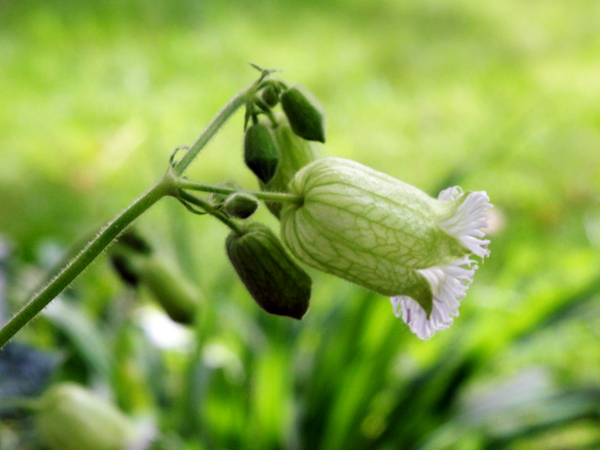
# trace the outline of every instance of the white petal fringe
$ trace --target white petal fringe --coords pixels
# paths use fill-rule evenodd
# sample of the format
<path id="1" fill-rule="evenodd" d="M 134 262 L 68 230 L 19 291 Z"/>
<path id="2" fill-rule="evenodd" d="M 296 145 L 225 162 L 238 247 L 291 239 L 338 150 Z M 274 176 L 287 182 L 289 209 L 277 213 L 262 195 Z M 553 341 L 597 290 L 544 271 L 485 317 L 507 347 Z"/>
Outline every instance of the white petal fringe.
<path id="1" fill-rule="evenodd" d="M 396 317 L 401 317 L 410 328 L 420 339 L 427 340 L 437 332 L 448 328 L 453 322 L 453 317 L 458 317 L 460 302 L 465 296 L 475 271 L 479 267 L 466 256 L 453 263 L 442 266 L 436 266 L 425 269 L 417 270 L 429 283 L 432 289 L 433 297 L 433 308 L 429 320 L 426 313 L 419 303 L 407 296 L 398 296 L 390 298 Z"/>
<path id="2" fill-rule="evenodd" d="M 485 191 L 478 191 L 470 193 L 458 208 L 453 216 L 443 221 L 439 224 L 440 228 L 450 235 L 454 236 L 467 248 L 476 255 L 482 258 L 489 255 L 490 251 L 486 248 L 490 241 L 482 238 L 486 235 L 482 229 L 489 227 L 489 213 L 486 211 L 493 207 L 489 202 L 490 200 Z M 447 201 L 454 200 L 464 195 L 461 187 L 455 186 L 442 191 L 438 196 L 438 200 Z"/>

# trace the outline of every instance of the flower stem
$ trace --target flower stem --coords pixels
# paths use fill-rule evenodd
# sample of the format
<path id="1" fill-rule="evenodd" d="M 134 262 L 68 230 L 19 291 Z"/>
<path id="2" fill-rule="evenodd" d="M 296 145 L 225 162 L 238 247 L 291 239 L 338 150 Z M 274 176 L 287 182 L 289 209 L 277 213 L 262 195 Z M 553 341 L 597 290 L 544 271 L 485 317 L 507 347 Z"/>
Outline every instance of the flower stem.
<path id="1" fill-rule="evenodd" d="M 215 217 L 239 235 L 243 233 L 242 230 L 237 223 L 226 215 L 219 211 L 209 203 L 197 197 L 182 190 L 180 190 L 179 193 L 178 198 L 184 201 L 195 205 L 201 208 L 209 214 Z"/>
<path id="2" fill-rule="evenodd" d="M 176 175 L 182 175 L 189 165 L 193 161 L 200 151 L 224 124 L 240 107 L 246 103 L 248 96 L 254 94 L 260 80 L 259 79 L 233 97 L 219 112 L 208 125 L 202 133 L 181 159 L 174 165 L 174 171 Z"/>
<path id="3" fill-rule="evenodd" d="M 57 276 L 40 291 L 0 330 L 0 348 L 4 346 L 16 333 L 39 313 L 57 296 L 132 222 L 165 195 L 176 195 L 177 185 L 172 175 L 169 171 L 158 183 L 133 203 L 104 228 L 100 232 L 95 238 L 90 241 L 84 249 L 67 264 Z"/>
<path id="4" fill-rule="evenodd" d="M 224 222 L 237 232 L 241 232 L 238 226 L 216 210 L 210 211 L 211 206 L 190 194 L 185 193 L 179 189 L 178 180 L 191 163 L 202 149 L 238 108 L 245 104 L 248 98 L 253 95 L 265 75 L 264 70 L 261 77 L 236 95 L 223 107 L 181 159 L 173 165 L 164 177 L 154 186 L 132 204 L 104 228 L 100 232 L 97 236 L 88 243 L 86 247 L 63 268 L 61 272 L 40 291 L 0 330 L 0 349 L 4 346 L 15 334 L 38 314 L 78 276 L 125 228 L 161 198 L 166 195 L 181 197 L 183 193 L 191 198 L 185 199 L 201 207 Z"/>
<path id="5" fill-rule="evenodd" d="M 180 188 L 184 189 L 223 194 L 231 194 L 240 192 L 254 195 L 256 198 L 272 202 L 287 203 L 301 203 L 302 199 L 302 196 L 293 194 L 259 191 L 223 187 L 200 183 L 180 178 L 177 182 Z"/>

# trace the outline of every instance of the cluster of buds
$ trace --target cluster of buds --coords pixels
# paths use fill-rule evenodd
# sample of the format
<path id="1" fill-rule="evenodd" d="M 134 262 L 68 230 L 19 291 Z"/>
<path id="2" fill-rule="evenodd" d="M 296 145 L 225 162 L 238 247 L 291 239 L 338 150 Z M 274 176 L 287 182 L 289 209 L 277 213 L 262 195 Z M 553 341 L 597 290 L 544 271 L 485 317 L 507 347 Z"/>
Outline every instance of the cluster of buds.
<path id="1" fill-rule="evenodd" d="M 457 186 L 446 189 L 435 199 L 418 189 L 390 176 L 349 160 L 330 157 L 320 158 L 314 143 L 324 143 L 326 134 L 325 115 L 322 105 L 304 86 L 289 85 L 271 76 L 274 71 L 261 69 L 261 76 L 246 96 L 244 161 L 258 180 L 260 191 L 249 192 L 234 187 L 220 188 L 197 184 L 187 185 L 191 189 L 213 192 L 208 202 L 189 195 L 182 196 L 204 211 L 213 214 L 232 229 L 226 243 L 227 254 L 238 275 L 258 305 L 269 313 L 301 319 L 308 307 L 312 281 L 293 258 L 314 268 L 360 285 L 390 298 L 395 316 L 402 318 L 419 338 L 427 339 L 451 325 L 478 267 L 473 257 L 485 258 L 489 253 L 485 232 L 489 225 L 489 210 L 492 206 L 485 191 L 465 193 Z M 253 223 L 240 225 L 236 220 L 250 218 L 258 206 L 259 199 L 263 200 L 273 215 L 279 219 L 281 240 L 264 225 Z"/>
<path id="2" fill-rule="evenodd" d="M 279 80 L 268 78 L 261 83 L 255 96 L 247 102 L 246 113 L 246 127 L 244 139 L 244 157 L 246 164 L 262 184 L 267 184 L 280 172 L 276 186 L 286 188 L 281 184 L 284 180 L 309 162 L 315 159 L 314 151 L 309 142 L 325 142 L 326 129 L 324 109 L 316 97 L 303 86 L 297 84 L 289 87 Z M 284 114 L 276 115 L 271 109 L 280 104 Z M 267 120 L 259 120 L 259 115 L 264 115 Z M 251 118 L 252 124 L 247 126 Z"/>
<path id="3" fill-rule="evenodd" d="M 246 130 L 244 149 L 246 163 L 256 176 L 263 191 L 293 194 L 300 201 L 284 204 L 266 201 L 268 208 L 280 221 L 283 242 L 295 258 L 308 265 L 390 297 L 394 314 L 402 318 L 419 338 L 426 339 L 451 325 L 477 267 L 472 255 L 482 258 L 490 254 L 483 234 L 489 220 L 488 211 L 492 207 L 485 192 L 472 192 L 465 195 L 459 187 L 447 188 L 435 199 L 414 187 L 355 162 L 339 158 L 319 158 L 312 141 L 325 142 L 325 114 L 318 100 L 301 85 L 288 87 L 279 80 L 267 79 L 260 86 L 255 99 L 247 108 L 246 123 L 251 117 L 254 123 Z M 261 307 L 271 313 L 302 317 L 310 295 L 310 280 L 287 254 L 273 233 L 261 226 L 250 226 L 232 234 L 227 242 L 227 252 L 238 274 Z M 270 110 L 280 103 L 284 114 L 275 114 Z M 256 110 L 266 116 L 261 121 L 255 116 Z"/>
<path id="4" fill-rule="evenodd" d="M 322 105 L 306 88 L 300 85 L 288 86 L 280 80 L 268 77 L 259 85 L 255 94 L 247 103 L 244 143 L 244 161 L 257 178 L 261 190 L 267 192 L 286 193 L 291 180 L 300 169 L 318 158 L 318 151 L 314 142 L 325 142 L 325 115 Z M 301 319 L 308 309 L 312 282 L 308 274 L 291 258 L 279 239 L 267 226 L 257 223 L 251 223 L 231 232 L 226 242 L 227 255 L 238 275 L 257 304 L 268 313 Z M 252 196 L 246 193 L 237 193 L 226 197 L 212 196 L 212 203 L 231 218 L 246 219 L 249 215 L 240 215 L 239 211 L 255 211 L 250 204 Z M 279 218 L 282 206 L 278 202 L 266 201 L 266 205 L 273 215 Z M 282 113 L 271 110 L 281 104 Z"/>

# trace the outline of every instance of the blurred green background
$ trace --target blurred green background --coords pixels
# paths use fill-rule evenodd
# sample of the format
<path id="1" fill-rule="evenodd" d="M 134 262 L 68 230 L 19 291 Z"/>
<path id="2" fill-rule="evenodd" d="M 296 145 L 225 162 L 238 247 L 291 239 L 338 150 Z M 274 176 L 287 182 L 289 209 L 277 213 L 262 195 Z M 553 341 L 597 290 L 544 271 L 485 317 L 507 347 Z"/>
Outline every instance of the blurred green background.
<path id="1" fill-rule="evenodd" d="M 453 0 L 214 1 L 62 0 L 47 2 L 4 0 L 0 2 L 0 313 L 7 319 L 65 255 L 73 251 L 164 173 L 173 147 L 191 143 L 225 102 L 257 76 L 246 62 L 282 69 L 285 81 L 305 84 L 321 101 L 328 112 L 328 139 L 323 154 L 351 158 L 415 185 L 432 195 L 451 185 L 488 192 L 493 204 L 491 256 L 479 269 L 454 325 L 428 342 L 419 341 L 392 313 L 389 300 L 315 271 L 311 310 L 302 322 L 267 315 L 255 305 L 229 265 L 223 248 L 227 229 L 213 219 L 189 215 L 176 201 L 167 198 L 141 218 L 137 229 L 149 239 L 160 257 L 203 290 L 206 301 L 194 327 L 171 329 L 147 291 L 125 288 L 103 254 L 41 318 L 17 335 L 17 353 L 28 363 L 8 371 L 8 350 L 0 364 L 0 402 L 14 395 L 35 396 L 59 381 L 70 380 L 85 385 L 133 417 L 152 421 L 161 432 L 155 448 L 194 449 L 600 449 L 600 24 L 600 3 L 595 0 L 492 0 L 484 2 Z M 256 183 L 242 162 L 242 115 L 237 113 L 189 169 L 190 179 L 215 183 L 231 178 L 251 189 Z M 8 408 L 0 416 L 0 449 L 43 449 L 34 428 L 35 416 Z M 275 227 L 277 221 L 262 207 L 257 218 Z M 6 388 L 22 372 L 21 384 Z"/>

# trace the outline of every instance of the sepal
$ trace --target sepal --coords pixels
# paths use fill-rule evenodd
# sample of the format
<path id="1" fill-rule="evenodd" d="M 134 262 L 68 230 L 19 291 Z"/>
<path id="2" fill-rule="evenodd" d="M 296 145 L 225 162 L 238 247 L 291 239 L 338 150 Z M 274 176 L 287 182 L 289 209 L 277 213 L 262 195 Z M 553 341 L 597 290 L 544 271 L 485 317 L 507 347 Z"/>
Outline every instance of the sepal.
<path id="1" fill-rule="evenodd" d="M 253 195 L 245 193 L 234 193 L 227 198 L 223 206 L 223 211 L 230 216 L 241 219 L 246 219 L 253 215 L 256 211 L 259 205 L 258 199 Z"/>
<path id="2" fill-rule="evenodd" d="M 299 170 L 319 157 L 320 153 L 316 143 L 305 140 L 294 133 L 288 121 L 285 116 L 282 114 L 277 117 L 278 121 L 277 126 L 272 129 L 273 134 L 280 152 L 281 160 L 273 178 L 267 183 L 259 182 L 261 190 L 271 192 L 289 192 L 288 186 L 293 177 Z M 279 219 L 283 204 L 276 202 L 266 202 L 268 209 Z"/>
<path id="3" fill-rule="evenodd" d="M 270 229 L 261 223 L 252 223 L 243 227 L 241 235 L 233 231 L 226 240 L 226 249 L 228 257 L 241 280 L 258 305 L 268 313 L 301 319 L 308 309 L 311 292 L 312 281 L 307 273 L 293 261 L 283 247 L 280 241 Z"/>

